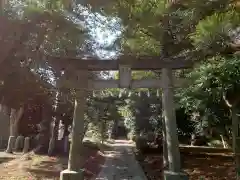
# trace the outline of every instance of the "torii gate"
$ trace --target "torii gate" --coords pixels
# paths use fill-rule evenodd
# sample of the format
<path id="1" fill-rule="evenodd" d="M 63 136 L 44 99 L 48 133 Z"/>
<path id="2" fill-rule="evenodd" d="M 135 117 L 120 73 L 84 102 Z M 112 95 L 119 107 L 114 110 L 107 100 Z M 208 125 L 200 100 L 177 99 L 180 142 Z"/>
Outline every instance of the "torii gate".
<path id="1" fill-rule="evenodd" d="M 76 92 L 74 115 L 72 128 L 72 141 L 69 154 L 68 169 L 61 172 L 60 180 L 83 180 L 83 173 L 78 170 L 82 168 L 82 164 L 78 164 L 81 152 L 81 144 L 84 136 L 83 131 L 84 110 L 86 105 L 86 96 L 88 91 L 104 89 L 107 88 L 163 88 L 162 101 L 163 105 L 166 130 L 166 136 L 169 167 L 168 171 L 164 172 L 165 180 L 177 180 L 188 179 L 186 175 L 181 172 L 181 166 L 177 130 L 174 101 L 173 87 L 179 87 L 184 83 L 184 79 L 178 79 L 173 76 L 172 70 L 177 69 L 192 68 L 193 62 L 181 58 L 173 59 L 162 59 L 159 57 L 142 56 L 137 58 L 132 56 L 123 56 L 118 59 L 114 60 L 80 59 L 55 57 L 57 58 L 51 58 L 51 62 L 57 61 L 59 70 L 65 70 L 64 77 L 58 81 L 59 87 L 75 88 Z M 162 70 L 162 75 L 161 79 L 132 80 L 131 73 L 132 70 Z M 119 80 L 92 80 L 90 71 L 114 71 L 119 70 Z"/>

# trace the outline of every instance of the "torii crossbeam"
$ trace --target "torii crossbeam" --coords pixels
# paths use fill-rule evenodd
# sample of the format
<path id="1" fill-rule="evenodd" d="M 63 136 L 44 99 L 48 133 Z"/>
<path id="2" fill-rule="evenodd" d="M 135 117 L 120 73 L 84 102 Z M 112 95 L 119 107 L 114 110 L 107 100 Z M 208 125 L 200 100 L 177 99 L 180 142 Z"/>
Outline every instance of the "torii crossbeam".
<path id="1" fill-rule="evenodd" d="M 185 57 L 177 57 L 169 59 L 163 58 L 159 56 L 141 56 L 137 57 L 132 55 L 124 55 L 126 56 L 121 56 L 116 59 L 108 60 L 101 59 L 89 57 L 87 58 L 80 58 L 58 57 L 49 57 L 47 58 L 50 63 L 53 64 L 54 68 L 56 68 L 59 70 L 73 68 L 78 70 L 99 71 L 114 71 L 119 69 L 119 65 L 126 65 L 130 66 L 132 70 L 159 70 L 163 68 L 176 69 L 185 69 L 192 68 L 193 64 L 193 61 L 189 60 L 188 59 L 187 61 Z"/>

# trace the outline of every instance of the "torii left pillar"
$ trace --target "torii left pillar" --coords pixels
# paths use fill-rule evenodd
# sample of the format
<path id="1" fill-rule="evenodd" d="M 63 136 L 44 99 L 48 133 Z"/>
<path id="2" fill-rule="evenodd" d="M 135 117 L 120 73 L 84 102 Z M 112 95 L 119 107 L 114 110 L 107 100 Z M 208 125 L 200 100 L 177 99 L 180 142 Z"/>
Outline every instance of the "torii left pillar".
<path id="1" fill-rule="evenodd" d="M 87 87 L 88 83 L 87 85 L 88 80 L 87 73 L 86 71 L 81 71 L 78 75 L 78 90 L 76 90 L 76 94 L 74 112 L 72 128 L 71 143 L 69 155 L 68 168 L 60 173 L 60 180 L 82 180 L 84 179 L 83 174 L 83 169 L 82 171 L 83 166 L 82 153 L 82 143 L 84 136 L 84 113 L 86 105 Z"/>
<path id="2" fill-rule="evenodd" d="M 184 173 L 181 170 L 180 154 L 179 149 L 179 145 L 177 131 L 176 117 L 175 112 L 174 103 L 173 78 L 173 74 L 171 69 L 162 69 L 163 91 L 162 99 L 164 120 L 166 129 L 166 135 L 168 155 L 168 166 L 169 166 L 167 171 L 164 171 L 164 180 L 188 180 L 188 176 Z"/>

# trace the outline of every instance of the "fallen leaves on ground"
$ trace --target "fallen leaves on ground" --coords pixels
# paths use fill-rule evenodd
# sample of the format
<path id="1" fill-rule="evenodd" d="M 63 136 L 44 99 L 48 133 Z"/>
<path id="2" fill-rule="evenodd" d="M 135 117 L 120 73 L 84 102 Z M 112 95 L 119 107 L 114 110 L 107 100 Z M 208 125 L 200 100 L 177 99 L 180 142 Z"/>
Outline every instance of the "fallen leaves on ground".
<path id="1" fill-rule="evenodd" d="M 14 159 L 7 162 L 3 162 L 0 166 L 0 179 L 3 180 L 59 180 L 60 172 L 67 168 L 68 157 L 53 157 L 36 155 L 33 153 L 28 153 L 19 158 Z M 84 180 L 88 180 L 95 176 L 97 176 L 101 168 L 105 161 L 105 156 L 102 152 L 97 149 L 86 148 L 84 152 L 85 152 L 84 161 L 85 161 L 84 168 Z"/>
<path id="2" fill-rule="evenodd" d="M 181 157 L 182 165 L 185 172 L 189 175 L 189 179 L 192 180 L 227 180 L 234 180 L 236 179 L 235 175 L 235 171 L 233 157 L 226 156 L 222 156 L 204 155 L 199 155 L 193 154 L 195 155 L 187 154 L 182 154 Z M 163 166 L 162 164 L 163 160 L 162 155 L 158 154 L 144 154 L 139 160 L 142 167 L 146 174 L 149 179 L 150 180 L 163 180 Z"/>

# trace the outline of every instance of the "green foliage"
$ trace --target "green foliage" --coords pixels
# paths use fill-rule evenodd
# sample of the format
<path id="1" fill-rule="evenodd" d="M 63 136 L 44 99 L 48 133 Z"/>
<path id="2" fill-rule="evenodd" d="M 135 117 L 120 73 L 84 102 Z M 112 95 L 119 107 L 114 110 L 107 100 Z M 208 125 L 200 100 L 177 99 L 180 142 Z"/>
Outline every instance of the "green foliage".
<path id="1" fill-rule="evenodd" d="M 0 34 L 1 39 L 0 43 L 5 44 L 2 49 L 8 53 L 9 57 L 7 59 L 3 59 L 1 73 L 0 78 L 3 83 L 1 87 L 5 86 L 5 92 L 0 95 L 5 96 L 6 99 L 10 99 L 6 96 L 14 97 L 14 103 L 17 104 L 21 103 L 27 99 L 29 94 L 27 87 L 32 90 L 32 94 L 39 94 L 40 88 L 42 93 L 48 94 L 46 96 L 53 98 L 49 101 L 53 101 L 55 95 L 51 92 L 53 87 L 51 82 L 60 76 L 61 76 L 61 72 L 60 72 L 48 62 L 47 56 L 78 56 L 82 53 L 81 48 L 86 45 L 85 42 L 87 36 L 81 25 L 77 24 L 73 17 L 69 15 L 60 0 L 56 1 L 19 1 L 11 0 L 8 4 L 5 9 L 4 19 L 10 23 L 3 27 L 7 29 L 7 33 Z M 13 71 L 18 78 L 20 78 L 19 83 L 21 80 L 23 86 L 19 86 L 12 80 L 10 75 Z M 21 99 L 12 96 L 17 93 L 11 93 L 10 89 L 16 89 L 18 93 L 17 97 L 21 97 Z M 68 91 L 64 96 L 71 96 Z M 33 83 L 35 88 L 29 88 Z M 12 29 L 12 23 L 16 25 Z M 21 43 L 17 42 L 20 38 Z M 55 66 L 58 65 L 56 61 Z"/>
<path id="2" fill-rule="evenodd" d="M 200 21 L 196 27 L 196 31 L 190 36 L 193 41 L 193 45 L 197 48 L 195 49 L 203 51 L 207 54 L 214 54 L 222 52 L 224 52 L 229 45 L 229 44 L 232 40 L 231 37 L 234 31 L 238 26 L 240 22 L 240 13 L 235 10 L 229 10 L 229 11 L 221 13 L 216 13 Z"/>
<path id="3" fill-rule="evenodd" d="M 232 90 L 239 87 L 240 83 L 239 79 L 240 77 L 240 73 L 239 69 L 240 63 L 240 58 L 236 56 L 231 57 L 227 58 L 218 56 L 212 58 L 205 62 L 201 63 L 201 65 L 193 71 L 187 76 L 191 83 L 191 86 L 182 90 L 183 94 L 179 95 L 182 97 L 182 102 L 187 108 L 192 110 L 200 108 L 205 108 L 202 104 L 207 105 L 205 101 L 209 101 L 209 98 L 217 103 L 221 102 L 223 100 L 222 98 L 225 92 Z"/>
<path id="4" fill-rule="evenodd" d="M 116 16 L 120 18 L 123 25 L 124 30 L 122 43 L 123 51 L 127 53 L 161 55 L 166 55 L 173 56 L 193 49 L 189 34 L 195 31 L 195 28 L 199 21 L 219 11 L 225 11 L 229 6 L 231 0 L 223 0 L 211 1 L 207 0 L 199 1 L 182 1 L 179 3 L 173 3 L 168 5 L 166 0 L 140 0 L 133 0 L 129 1 L 125 0 L 117 0 L 113 6 L 109 7 L 110 11 Z"/>
<path id="5" fill-rule="evenodd" d="M 202 63 L 196 68 L 187 76 L 189 80 L 191 85 L 181 90 L 178 96 L 181 97 L 180 103 L 187 111 L 190 115 L 199 114 L 196 118 L 192 118 L 195 124 L 195 129 L 199 132 L 207 128 L 217 128 L 218 133 L 223 134 L 229 137 L 229 132 L 227 127 L 231 127 L 231 119 L 229 115 L 229 111 L 223 98 L 223 97 L 226 92 L 230 92 L 234 99 L 238 99 L 238 94 L 237 92 L 240 86 L 240 80 L 239 82 L 240 74 L 239 68 L 240 66 L 240 58 L 236 56 L 225 57 L 217 56 Z"/>
<path id="6" fill-rule="evenodd" d="M 156 1 L 145 1 L 147 0 L 139 1 L 135 0 L 131 1 L 121 0 L 115 2 L 114 6 L 110 8 L 116 16 L 120 17 L 125 30 L 124 37 L 122 41 L 122 45 L 125 52 L 133 53 L 138 54 L 159 54 L 160 50 L 160 44 L 158 40 L 159 36 L 157 35 L 161 32 L 155 31 L 162 25 L 159 23 L 159 19 L 164 8 L 164 0 Z M 151 29 L 151 31 L 148 30 Z"/>
<path id="7" fill-rule="evenodd" d="M 88 110 L 87 116 L 89 120 L 88 123 L 88 135 L 90 131 L 91 133 L 90 134 L 95 137 L 103 140 L 107 138 L 108 136 L 109 129 L 113 129 L 114 120 L 121 121 L 122 117 L 118 110 L 119 103 L 118 100 L 119 99 L 118 94 L 118 90 L 116 89 L 111 89 L 113 90 L 109 90 L 94 92 L 94 96 L 89 97 Z"/>

